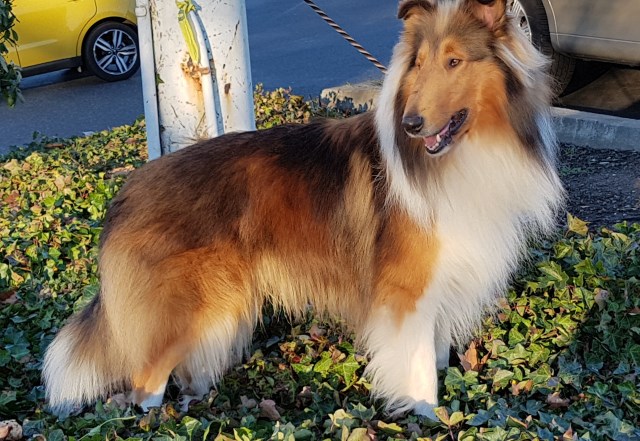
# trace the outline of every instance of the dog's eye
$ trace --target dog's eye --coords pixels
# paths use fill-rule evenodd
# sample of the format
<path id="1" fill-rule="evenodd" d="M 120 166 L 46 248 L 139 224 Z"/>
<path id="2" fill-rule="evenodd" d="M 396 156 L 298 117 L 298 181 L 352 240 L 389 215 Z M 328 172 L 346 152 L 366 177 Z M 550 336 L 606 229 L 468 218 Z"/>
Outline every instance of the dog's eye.
<path id="1" fill-rule="evenodd" d="M 459 59 L 452 58 L 450 59 L 449 60 L 448 65 L 450 68 L 454 68 L 458 66 L 461 62 L 461 60 Z"/>
<path id="2" fill-rule="evenodd" d="M 420 64 L 416 55 L 411 58 L 410 65 L 411 68 L 416 67 L 420 68 Z"/>

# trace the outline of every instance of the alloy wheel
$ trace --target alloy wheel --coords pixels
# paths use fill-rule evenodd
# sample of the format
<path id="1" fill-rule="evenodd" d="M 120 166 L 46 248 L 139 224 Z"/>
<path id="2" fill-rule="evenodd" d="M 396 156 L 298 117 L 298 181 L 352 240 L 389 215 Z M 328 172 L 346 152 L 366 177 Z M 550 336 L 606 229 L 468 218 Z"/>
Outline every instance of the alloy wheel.
<path id="1" fill-rule="evenodd" d="M 135 67 L 138 55 L 136 43 L 131 35 L 120 29 L 107 29 L 100 34 L 93 44 L 92 51 L 96 66 L 105 72 L 111 75 L 121 75 L 126 73 Z"/>
<path id="2" fill-rule="evenodd" d="M 513 16 L 517 24 L 520 29 L 527 37 L 531 42 L 532 38 L 531 26 L 528 18 L 522 5 L 518 0 L 508 0 L 507 5 L 507 10 L 509 14 Z"/>

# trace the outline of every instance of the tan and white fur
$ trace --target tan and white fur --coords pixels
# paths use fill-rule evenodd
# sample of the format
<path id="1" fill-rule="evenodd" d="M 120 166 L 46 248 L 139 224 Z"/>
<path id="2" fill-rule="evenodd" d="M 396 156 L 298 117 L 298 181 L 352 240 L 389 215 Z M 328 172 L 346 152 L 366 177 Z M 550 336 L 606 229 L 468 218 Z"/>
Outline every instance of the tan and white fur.
<path id="1" fill-rule="evenodd" d="M 186 394 L 203 396 L 246 351 L 266 301 L 298 318 L 310 303 L 318 313 L 342 317 L 370 358 L 366 371 L 372 382 L 374 396 L 384 399 L 390 411 L 412 411 L 432 417 L 438 402 L 437 369 L 447 366 L 450 346 L 464 344 L 502 293 L 526 251 L 527 240 L 551 230 L 563 193 L 555 168 L 555 144 L 548 112 L 550 93 L 544 58 L 525 40 L 505 13 L 505 0 L 403 0 L 398 11 L 405 25 L 373 114 L 217 137 L 156 160 L 134 172 L 110 206 L 101 238 L 100 265 L 101 291 L 87 308 L 70 319 L 46 352 L 44 374 L 48 399 L 54 411 L 65 411 L 121 389 L 131 389 L 136 402 L 146 408 L 160 405 L 168 379 L 172 373 Z"/>

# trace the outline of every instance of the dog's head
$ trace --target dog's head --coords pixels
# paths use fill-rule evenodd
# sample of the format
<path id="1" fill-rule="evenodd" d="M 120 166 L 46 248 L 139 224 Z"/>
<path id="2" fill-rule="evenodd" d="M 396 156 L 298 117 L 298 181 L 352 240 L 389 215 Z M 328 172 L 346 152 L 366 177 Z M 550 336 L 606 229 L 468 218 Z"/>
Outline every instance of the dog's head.
<path id="1" fill-rule="evenodd" d="M 415 140 L 420 139 L 428 153 L 432 155 L 441 154 L 476 127 L 481 119 L 483 125 L 497 123 L 505 118 L 500 114 L 508 98 L 507 85 L 504 63 L 496 55 L 496 42 L 509 34 L 505 0 L 405 0 L 400 3 L 398 16 L 404 21 L 401 55 L 404 59 L 405 71 L 400 83 L 396 106 L 399 129 Z"/>

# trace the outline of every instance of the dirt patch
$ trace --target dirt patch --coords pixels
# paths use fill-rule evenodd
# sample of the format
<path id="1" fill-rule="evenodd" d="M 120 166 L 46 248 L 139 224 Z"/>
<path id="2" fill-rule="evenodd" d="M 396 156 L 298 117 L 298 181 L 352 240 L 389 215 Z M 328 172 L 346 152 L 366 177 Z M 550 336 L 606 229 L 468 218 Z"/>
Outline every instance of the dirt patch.
<path id="1" fill-rule="evenodd" d="M 568 193 L 567 211 L 597 227 L 602 226 L 610 226 L 624 220 L 631 222 L 640 222 L 640 152 L 626 151 L 603 150 L 564 145 L 561 149 L 560 162 L 560 174 Z"/>

